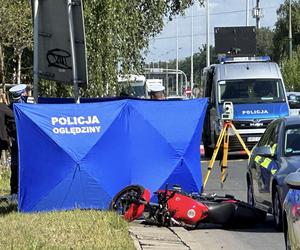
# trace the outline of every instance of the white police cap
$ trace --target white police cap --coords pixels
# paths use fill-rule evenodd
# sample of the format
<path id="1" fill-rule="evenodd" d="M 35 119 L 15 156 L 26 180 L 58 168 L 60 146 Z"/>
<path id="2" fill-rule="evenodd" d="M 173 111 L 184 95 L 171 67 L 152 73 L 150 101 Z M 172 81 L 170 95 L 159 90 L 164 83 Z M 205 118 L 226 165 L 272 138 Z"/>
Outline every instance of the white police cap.
<path id="1" fill-rule="evenodd" d="M 164 89 L 166 88 L 162 85 L 150 85 L 149 87 L 149 91 L 154 92 L 158 92 L 166 90 Z"/>
<path id="2" fill-rule="evenodd" d="M 25 84 L 19 84 L 9 89 L 9 91 L 12 95 L 14 98 L 18 98 L 25 92 L 27 85 Z"/>

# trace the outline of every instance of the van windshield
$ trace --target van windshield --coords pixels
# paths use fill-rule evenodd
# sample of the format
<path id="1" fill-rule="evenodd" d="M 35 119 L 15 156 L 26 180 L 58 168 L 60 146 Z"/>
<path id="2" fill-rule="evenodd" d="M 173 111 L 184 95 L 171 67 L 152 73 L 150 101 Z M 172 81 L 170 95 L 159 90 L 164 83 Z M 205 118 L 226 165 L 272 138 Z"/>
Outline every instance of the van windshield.
<path id="1" fill-rule="evenodd" d="M 131 86 L 131 95 L 135 97 L 140 97 L 144 98 L 145 96 L 145 92 L 144 85 L 133 85 L 135 86 Z"/>
<path id="2" fill-rule="evenodd" d="M 218 81 L 218 95 L 219 103 L 226 101 L 230 101 L 234 103 L 259 103 L 282 102 L 286 101 L 281 79 L 239 79 L 238 80 L 234 80 Z"/>

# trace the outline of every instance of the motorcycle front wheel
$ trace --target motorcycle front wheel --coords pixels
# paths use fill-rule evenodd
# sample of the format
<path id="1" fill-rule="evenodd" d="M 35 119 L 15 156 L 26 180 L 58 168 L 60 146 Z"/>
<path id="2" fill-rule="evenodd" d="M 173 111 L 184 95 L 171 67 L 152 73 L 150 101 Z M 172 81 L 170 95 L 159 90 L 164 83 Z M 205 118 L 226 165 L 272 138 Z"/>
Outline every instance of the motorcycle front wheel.
<path id="1" fill-rule="evenodd" d="M 138 185 L 131 185 L 126 187 L 117 193 L 113 198 L 108 209 L 116 211 L 118 214 L 123 215 L 128 211 L 132 204 L 137 204 L 142 197 L 143 194 L 145 189 L 142 186 Z"/>

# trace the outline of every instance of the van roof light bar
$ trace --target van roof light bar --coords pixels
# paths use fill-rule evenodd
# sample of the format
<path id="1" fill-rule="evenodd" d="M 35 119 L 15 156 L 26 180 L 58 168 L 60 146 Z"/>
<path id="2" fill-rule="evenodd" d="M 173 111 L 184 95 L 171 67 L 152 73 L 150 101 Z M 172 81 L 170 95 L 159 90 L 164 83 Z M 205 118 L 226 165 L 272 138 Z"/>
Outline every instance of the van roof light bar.
<path id="1" fill-rule="evenodd" d="M 218 60 L 222 63 L 231 63 L 248 62 L 267 62 L 271 61 L 271 60 L 269 56 L 265 56 L 249 57 L 229 57 L 223 56 L 225 57 L 222 57 Z"/>

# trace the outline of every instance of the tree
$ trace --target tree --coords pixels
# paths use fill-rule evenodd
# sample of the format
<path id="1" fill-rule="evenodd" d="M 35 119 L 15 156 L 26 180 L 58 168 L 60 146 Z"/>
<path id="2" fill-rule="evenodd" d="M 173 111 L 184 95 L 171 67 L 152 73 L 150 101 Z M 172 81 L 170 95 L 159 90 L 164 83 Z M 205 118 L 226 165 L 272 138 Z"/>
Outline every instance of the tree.
<path id="1" fill-rule="evenodd" d="M 32 34 L 31 13 L 30 2 L 27 0 L 12 1 L 6 0 L 2 0 L 0 8 L 0 65 L 1 63 L 0 71 L 1 79 L 3 85 L 6 81 L 12 83 L 21 83 L 22 56 L 25 50 L 31 49 L 32 45 Z"/>
<path id="2" fill-rule="evenodd" d="M 142 71 L 143 63 L 144 59 L 141 53 L 147 51 L 149 39 L 161 31 L 163 27 L 163 17 L 168 16 L 170 18 L 192 4 L 193 0 L 131 0 L 133 1 L 121 0 L 117 1 L 111 0 L 83 0 L 86 29 L 87 46 L 88 66 L 90 84 L 87 90 L 83 90 L 82 94 L 86 96 L 102 96 L 106 94 L 111 94 L 116 92 L 116 84 L 117 74 L 120 72 L 128 73 Z M 2 79 L 2 83 L 13 81 L 13 74 L 21 72 L 21 59 L 24 52 L 27 57 L 25 61 L 32 63 L 31 56 L 32 37 L 31 10 L 29 0 L 9 1 L 11 0 L 2 0 L 0 8 L 0 74 Z M 60 84 L 53 86 L 52 83 L 42 81 L 40 88 L 40 92 L 49 95 L 55 94 L 59 96 L 70 92 L 70 88 Z"/>
<path id="3" fill-rule="evenodd" d="M 193 55 L 194 66 L 193 71 L 194 69 L 194 84 L 196 85 L 200 85 L 202 69 L 206 67 L 206 45 L 203 45 L 201 49 L 200 47 L 198 52 Z M 189 82 L 191 79 L 191 57 L 186 57 L 185 59 L 181 60 L 179 60 L 178 67 L 181 70 L 186 73 Z M 210 46 L 211 56 L 211 63 L 217 63 L 217 56 L 215 53 L 214 47 Z M 169 62 L 169 68 L 175 69 L 176 67 L 176 60 L 173 60 Z M 167 62 L 162 62 L 159 64 L 165 67 L 166 63 Z"/>
<path id="4" fill-rule="evenodd" d="M 263 27 L 259 29 L 258 28 L 256 36 L 257 48 L 257 55 L 268 55 L 273 58 L 273 44 L 274 30 L 273 32 L 270 28 L 264 27 Z"/>
<path id="5" fill-rule="evenodd" d="M 274 48 L 273 49 L 274 60 L 278 62 L 288 55 L 289 47 L 288 33 L 289 23 L 289 0 L 285 0 L 283 4 L 282 3 L 277 11 L 277 21 L 275 25 L 275 31 L 273 39 Z M 292 25 L 293 39 L 292 41 L 295 48 L 300 44 L 300 2 L 292 0 Z"/>
<path id="6" fill-rule="evenodd" d="M 159 33 L 163 27 L 163 17 L 167 15 L 171 18 L 176 12 L 177 14 L 193 2 L 189 0 L 134 0 L 130 1 L 124 0 L 117 1 L 111 0 L 104 0 L 100 1 L 94 0 L 86 0 L 84 3 L 86 26 L 89 73 L 90 88 L 83 94 L 87 95 L 100 96 L 104 94 L 113 94 L 116 90 L 116 84 L 117 74 L 121 72 L 126 74 L 133 72 L 137 73 L 142 72 L 142 68 L 144 60 L 141 52 L 148 48 L 150 38 Z"/>
<path id="7" fill-rule="evenodd" d="M 291 59 L 285 58 L 282 63 L 283 67 L 282 68 L 282 72 L 285 83 L 286 86 L 288 90 L 293 91 L 300 91 L 300 70 L 299 72 L 300 66 L 300 46 L 298 46 L 296 52 L 293 53 L 293 57 Z"/>

